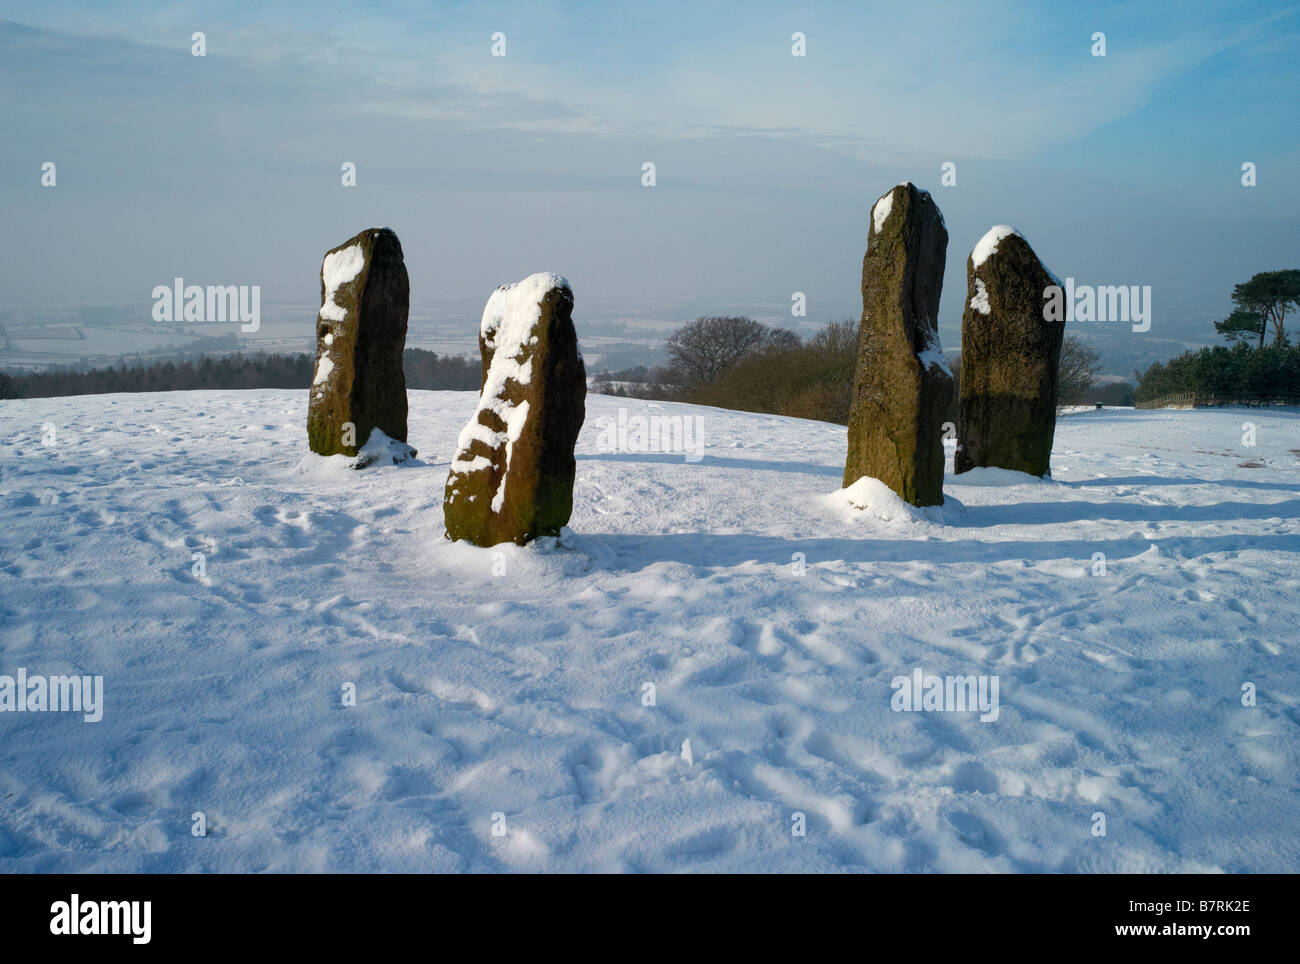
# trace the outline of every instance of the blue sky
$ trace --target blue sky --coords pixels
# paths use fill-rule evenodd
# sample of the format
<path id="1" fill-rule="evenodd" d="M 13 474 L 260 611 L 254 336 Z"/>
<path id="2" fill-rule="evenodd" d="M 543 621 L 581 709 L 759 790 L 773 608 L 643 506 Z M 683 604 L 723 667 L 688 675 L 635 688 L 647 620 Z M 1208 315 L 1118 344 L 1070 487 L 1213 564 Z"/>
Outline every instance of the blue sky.
<path id="1" fill-rule="evenodd" d="M 969 251 L 991 224 L 1017 225 L 1056 274 L 1098 284 L 1151 284 L 1157 337 L 1209 338 L 1209 320 L 1226 313 L 1231 285 L 1260 270 L 1300 266 L 1300 9 L 1276 3 L 699 4 L 351 3 L 324 12 L 313 3 L 76 3 L 0 4 L 0 197 L 9 234 L 0 274 L 10 306 L 139 302 L 146 319 L 153 286 L 179 275 L 195 283 L 262 284 L 264 301 L 312 301 L 322 252 L 367 226 L 388 223 L 403 238 L 415 304 L 454 298 L 485 299 L 495 285 L 543 269 L 567 275 L 581 303 L 679 304 L 704 314 L 763 304 L 779 315 L 795 290 L 808 295 L 809 322 L 857 316 L 868 212 L 875 198 L 904 178 L 932 191 L 951 231 L 941 330 L 955 348 Z M 58 163 L 58 187 L 40 188 L 40 165 Z M 358 164 L 358 187 L 340 186 L 342 162 Z M 1242 162 L 1258 165 L 1258 187 L 1241 187 Z M 206 32 L 207 57 L 190 56 L 191 33 Z M 940 164 L 957 164 L 957 186 L 940 187 Z M 657 164 L 657 187 L 641 187 L 642 162 Z M 793 32 L 807 35 L 807 57 L 790 56 Z M 506 33 L 507 56 L 490 56 L 493 32 Z M 1106 33 L 1107 56 L 1091 56 L 1093 32 Z"/>

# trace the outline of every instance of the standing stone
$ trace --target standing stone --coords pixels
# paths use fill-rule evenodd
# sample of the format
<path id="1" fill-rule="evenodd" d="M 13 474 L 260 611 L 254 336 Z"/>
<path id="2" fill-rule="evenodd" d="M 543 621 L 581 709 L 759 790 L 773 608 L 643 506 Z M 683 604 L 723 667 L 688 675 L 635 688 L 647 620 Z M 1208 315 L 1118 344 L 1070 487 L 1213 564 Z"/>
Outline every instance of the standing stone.
<path id="1" fill-rule="evenodd" d="M 843 483 L 846 488 L 865 476 L 881 480 L 909 503 L 919 506 L 941 504 L 944 467 L 943 422 L 953 394 L 953 380 L 938 339 L 937 322 L 948 236 L 943 219 L 930 194 L 904 182 L 880 198 L 873 207 L 862 278 L 863 313 L 859 333 L 858 357 L 848 429 L 848 449 Z"/>
<path id="2" fill-rule="evenodd" d="M 408 319 L 409 283 L 401 246 L 396 234 L 386 227 L 366 230 L 325 254 L 321 269 L 322 306 L 318 314 L 316 362 L 308 409 L 308 437 L 311 451 L 323 455 L 357 455 L 377 428 L 395 443 L 406 443 L 408 410 L 402 361 Z M 401 444 L 394 446 L 412 455 L 415 451 Z"/>
<path id="3" fill-rule="evenodd" d="M 585 415 L 586 373 L 572 319 L 573 295 L 567 280 L 555 274 L 539 272 L 517 283 L 500 286 L 489 298 L 482 317 L 479 340 L 482 363 L 482 386 L 477 410 L 461 434 L 445 488 L 444 509 L 447 537 L 487 546 L 509 541 L 522 544 L 538 536 L 558 536 L 571 514 L 576 463 L 574 449 Z"/>
<path id="4" fill-rule="evenodd" d="M 1045 267 L 1022 235 L 1007 225 L 992 228 L 976 246 L 967 262 L 968 298 L 963 314 L 958 439 L 954 468 L 957 474 L 978 466 L 994 466 L 1040 476 L 1049 475 L 1056 412 L 1058 365 L 1065 322 L 1045 320 L 1045 291 L 1060 282 Z"/>

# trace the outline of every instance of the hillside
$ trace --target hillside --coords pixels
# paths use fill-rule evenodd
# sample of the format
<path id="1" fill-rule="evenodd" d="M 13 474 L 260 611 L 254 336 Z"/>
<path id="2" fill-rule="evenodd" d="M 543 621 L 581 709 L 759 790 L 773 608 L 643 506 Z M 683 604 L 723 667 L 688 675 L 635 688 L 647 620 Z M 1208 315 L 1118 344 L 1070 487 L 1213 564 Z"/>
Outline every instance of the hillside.
<path id="1" fill-rule="evenodd" d="M 1059 420 L 1052 482 L 981 472 L 946 481 L 947 505 L 915 511 L 865 487 L 865 512 L 838 496 L 846 431 L 816 422 L 589 395 L 570 530 L 560 544 L 480 550 L 443 539 L 441 497 L 456 436 L 476 405 L 474 392 L 410 392 L 414 465 L 355 471 L 305 452 L 305 390 L 41 398 L 0 403 L 0 672 L 103 674 L 106 706 L 98 724 L 69 713 L 0 713 L 0 871 L 426 871 L 445 870 L 1297 871 L 1295 822 L 1300 720 L 1300 433 L 1295 411 L 1090 411 Z M 615 417 L 624 413 L 699 416 L 705 435 L 704 456 L 600 452 L 598 419 Z M 998 678 L 999 714 L 891 711 L 892 679 L 922 671 Z M 1255 423 L 1257 446 L 1242 448 L 1242 422 Z M 191 836 L 193 813 L 205 813 L 208 836 Z M 791 835 L 794 813 L 806 814 L 807 836 Z M 1246 682 L 1256 685 L 1258 706 L 1241 705 Z M 1106 837 L 1091 834 L 1095 812 L 1106 814 Z M 356 684 L 356 707 L 342 706 L 344 684 Z"/>

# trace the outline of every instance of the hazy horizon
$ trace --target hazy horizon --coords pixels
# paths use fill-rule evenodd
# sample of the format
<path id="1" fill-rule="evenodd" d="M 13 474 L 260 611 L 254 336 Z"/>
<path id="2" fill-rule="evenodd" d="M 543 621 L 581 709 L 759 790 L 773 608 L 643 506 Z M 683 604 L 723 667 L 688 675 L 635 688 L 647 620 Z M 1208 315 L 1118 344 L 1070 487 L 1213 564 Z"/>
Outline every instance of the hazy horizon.
<path id="1" fill-rule="evenodd" d="M 179 4 L 146 13 L 127 3 L 51 3 L 28 9 L 0 3 L 0 75 L 12 96 L 3 114 L 1 203 L 23 235 L 6 245 L 4 325 L 19 326 L 85 306 L 112 306 L 146 327 L 156 284 L 260 284 L 265 305 L 313 304 L 322 253 L 370 225 L 389 224 L 402 240 L 411 281 L 412 318 L 453 305 L 470 347 L 480 308 L 495 285 L 551 269 L 572 282 L 583 343 L 611 340 L 620 316 L 652 320 L 631 342 L 699 314 L 747 314 L 800 330 L 860 314 L 860 271 L 871 203 L 905 179 L 933 193 L 951 233 L 939 330 L 949 351 L 958 349 L 967 254 L 992 224 L 1015 224 L 1053 271 L 1089 284 L 1151 285 L 1154 320 L 1149 333 L 1071 326 L 1103 341 L 1109 370 L 1215 339 L 1210 322 L 1227 314 L 1232 285 L 1257 272 L 1300 264 L 1300 207 L 1296 49 L 1300 12 L 1267 4 L 1186 3 L 1172 15 L 1119 5 L 1003 4 L 995 13 L 927 3 L 902 11 L 845 5 L 616 8 L 578 4 L 358 4 L 323 17 L 309 5 Z M 792 293 L 806 294 L 807 317 L 790 316 Z M 43 163 L 57 164 L 57 186 L 41 187 Z M 1242 163 L 1256 164 L 1257 187 L 1242 186 Z M 356 164 L 356 187 L 341 185 L 343 163 Z M 193 32 L 205 33 L 206 56 L 192 56 Z M 642 186 L 643 163 L 656 164 L 656 186 Z M 1092 56 L 1095 32 L 1105 32 L 1106 56 Z M 944 163 L 955 164 L 955 186 L 940 183 Z M 794 33 L 805 35 L 806 56 L 792 56 Z M 491 55 L 495 33 L 505 33 L 505 56 Z"/>

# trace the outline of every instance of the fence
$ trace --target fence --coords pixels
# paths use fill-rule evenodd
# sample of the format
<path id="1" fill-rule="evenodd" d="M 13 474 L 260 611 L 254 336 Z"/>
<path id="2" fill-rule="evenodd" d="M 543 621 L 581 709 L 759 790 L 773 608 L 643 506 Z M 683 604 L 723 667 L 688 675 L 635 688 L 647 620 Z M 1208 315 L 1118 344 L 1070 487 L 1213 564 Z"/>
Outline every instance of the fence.
<path id="1" fill-rule="evenodd" d="M 1135 404 L 1138 409 L 1185 409 L 1226 406 L 1293 406 L 1300 405 L 1300 393 L 1225 395 L 1202 393 L 1177 393 L 1146 400 L 1139 400 Z"/>

